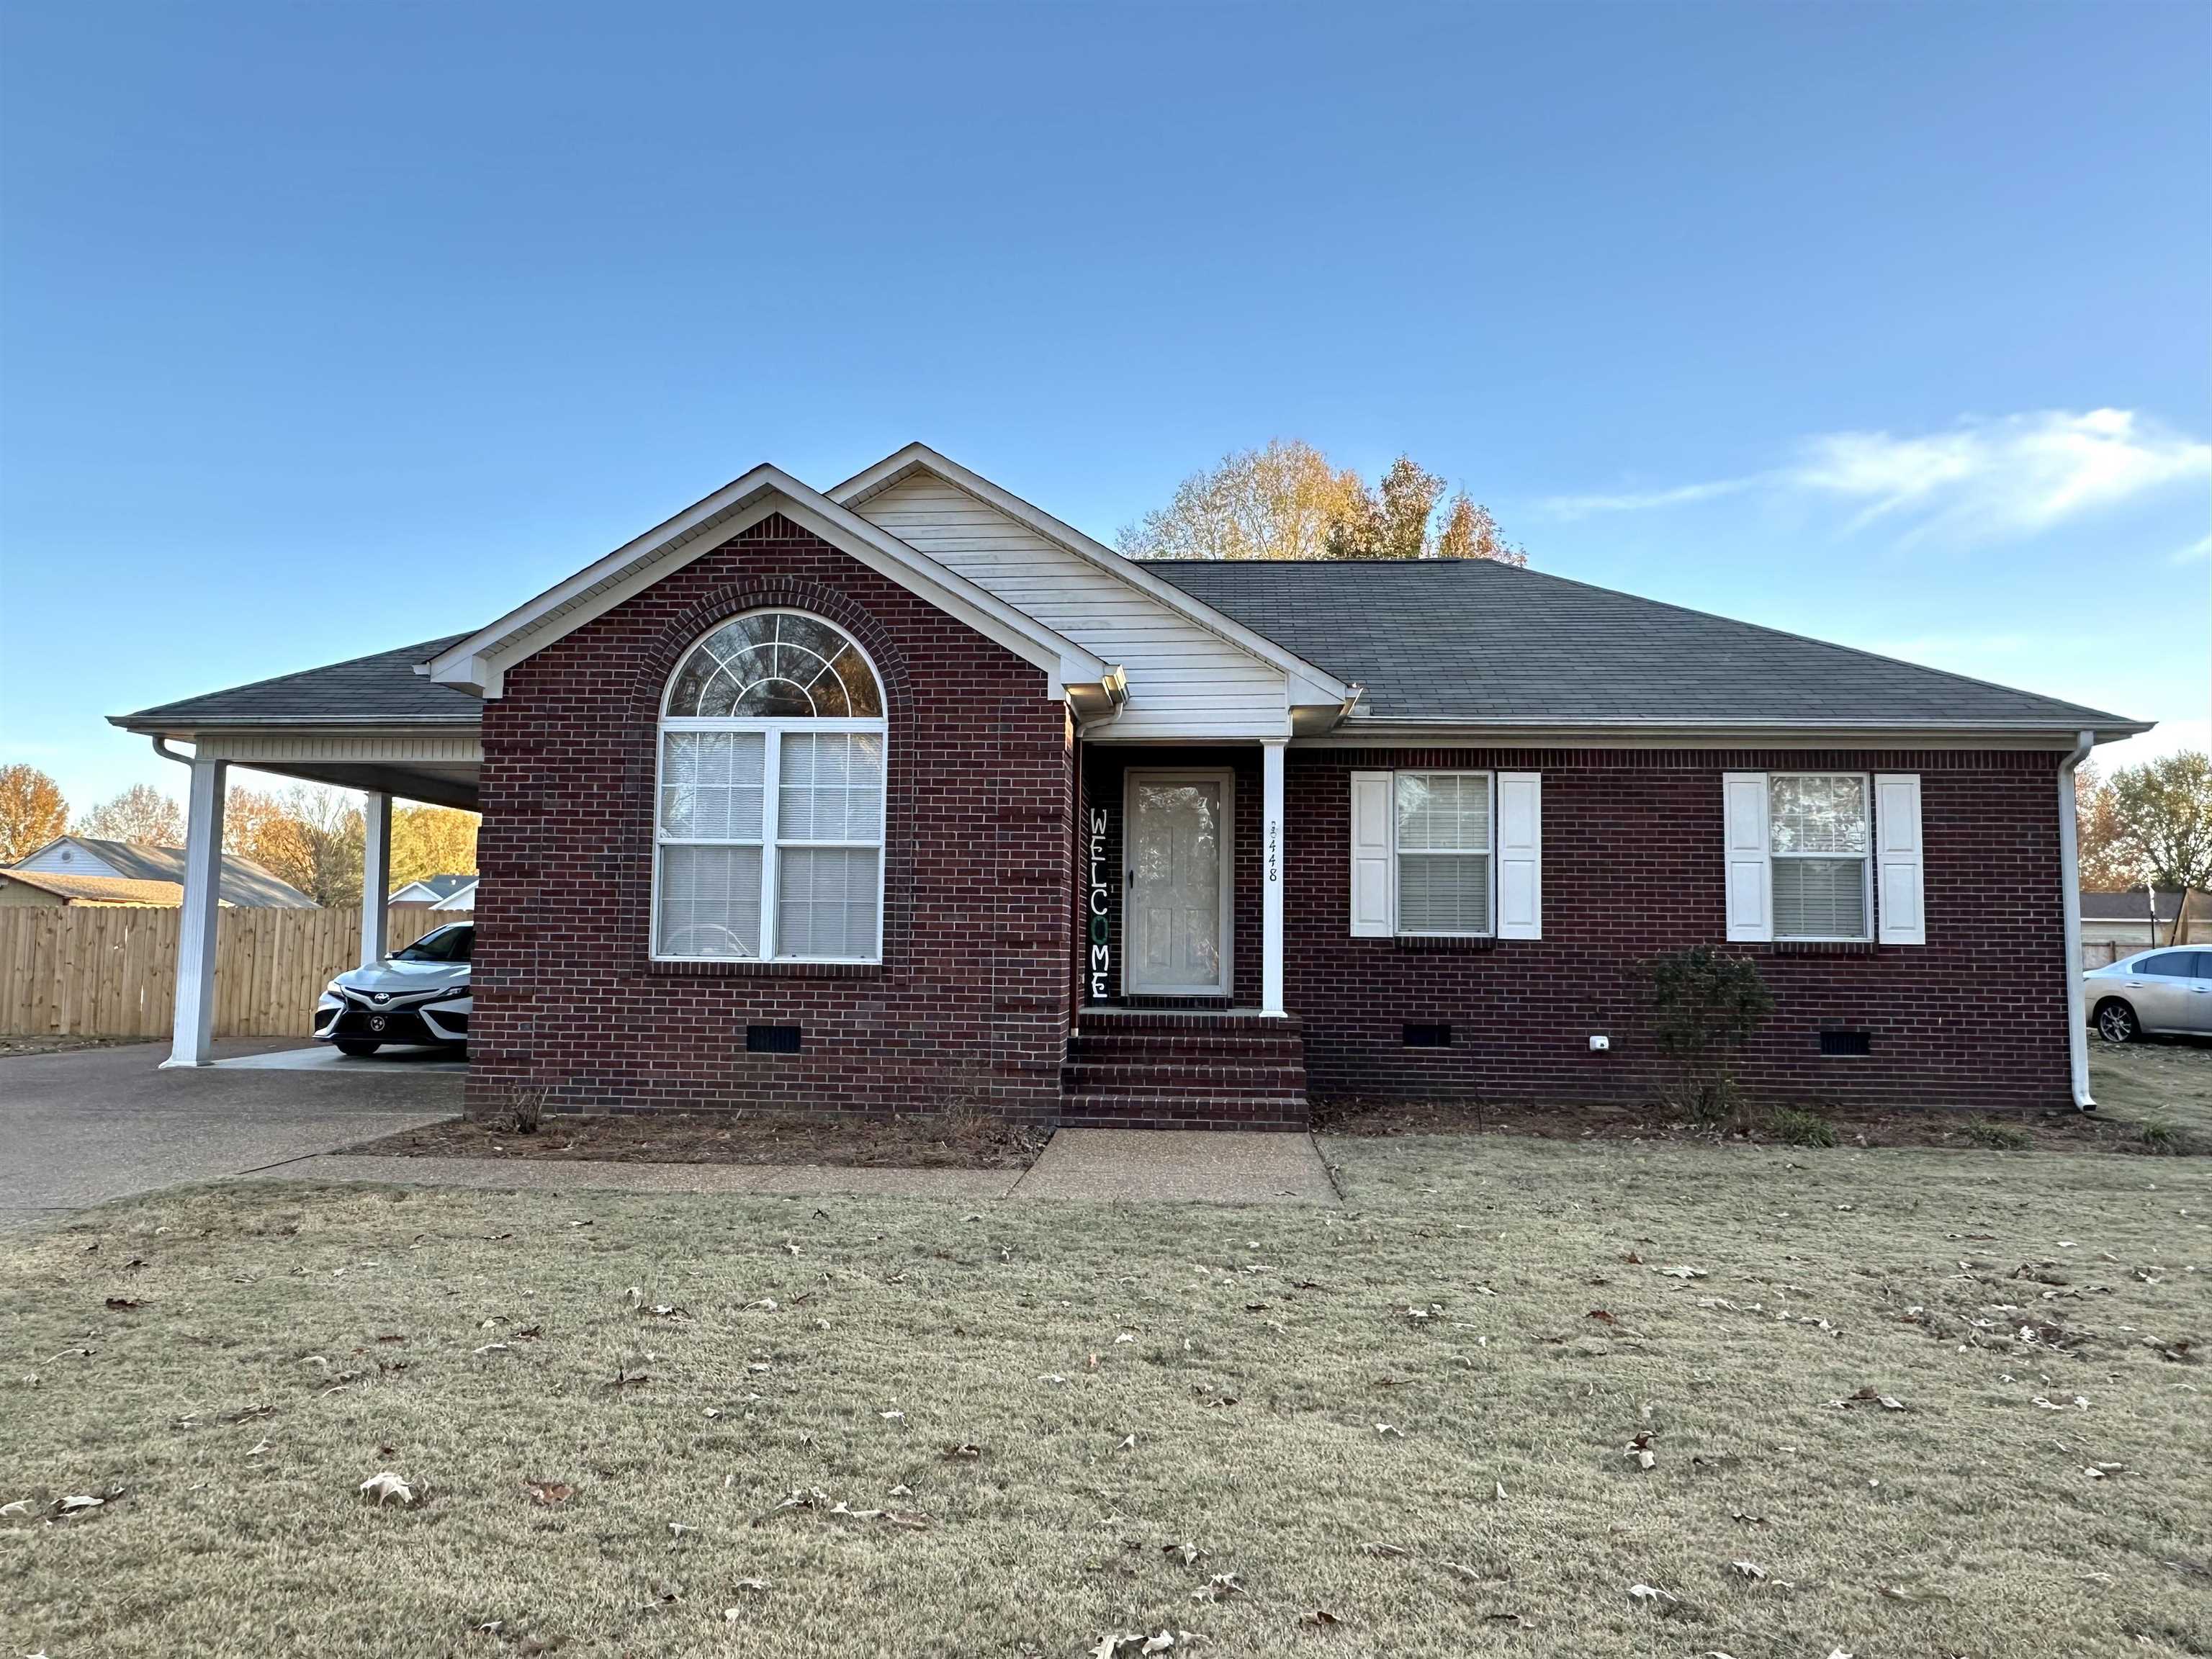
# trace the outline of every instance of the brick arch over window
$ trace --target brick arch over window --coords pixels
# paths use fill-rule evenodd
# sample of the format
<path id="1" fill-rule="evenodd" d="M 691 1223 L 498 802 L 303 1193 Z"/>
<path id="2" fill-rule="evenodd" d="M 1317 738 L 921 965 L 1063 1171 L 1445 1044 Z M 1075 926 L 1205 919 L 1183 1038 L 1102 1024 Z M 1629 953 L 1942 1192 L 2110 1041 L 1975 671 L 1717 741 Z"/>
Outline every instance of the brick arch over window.
<path id="1" fill-rule="evenodd" d="M 821 583 L 788 576 L 760 574 L 732 580 L 708 590 L 669 617 L 640 658 L 626 704 L 623 817 L 627 827 L 621 902 L 623 934 L 636 964 L 658 975 L 792 975 L 812 977 L 900 977 L 908 964 L 915 909 L 917 766 L 915 700 L 904 652 L 877 618 L 845 593 Z M 658 746 L 662 706 L 671 679 L 687 653 L 718 625 L 745 612 L 784 608 L 817 615 L 850 635 L 874 664 L 883 698 L 889 760 L 884 802 L 884 897 L 880 965 L 653 961 L 649 953 Z"/>

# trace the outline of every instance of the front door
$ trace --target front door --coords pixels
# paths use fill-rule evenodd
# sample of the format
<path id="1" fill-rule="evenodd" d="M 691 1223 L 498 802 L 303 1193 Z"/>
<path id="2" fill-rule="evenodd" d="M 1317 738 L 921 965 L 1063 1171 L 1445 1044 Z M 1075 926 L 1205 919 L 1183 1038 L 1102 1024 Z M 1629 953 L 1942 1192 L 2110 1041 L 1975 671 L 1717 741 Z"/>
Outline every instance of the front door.
<path id="1" fill-rule="evenodd" d="M 1137 995 L 1227 996 L 1230 984 L 1231 773 L 1225 771 L 1131 771 L 1126 775 L 1123 992 Z"/>

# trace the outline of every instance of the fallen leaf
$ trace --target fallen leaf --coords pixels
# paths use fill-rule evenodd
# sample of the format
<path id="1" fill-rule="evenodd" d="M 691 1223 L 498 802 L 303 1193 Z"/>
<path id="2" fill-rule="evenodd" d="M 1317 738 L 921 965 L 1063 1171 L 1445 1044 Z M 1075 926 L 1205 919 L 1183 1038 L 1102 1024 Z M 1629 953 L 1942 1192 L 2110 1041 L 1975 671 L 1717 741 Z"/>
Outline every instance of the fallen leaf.
<path id="1" fill-rule="evenodd" d="M 1310 1613 L 1301 1616 L 1299 1623 L 1322 1628 L 1332 1627 L 1340 1625 L 1342 1621 L 1338 1616 L 1324 1608 L 1316 1607 Z"/>
<path id="2" fill-rule="evenodd" d="M 361 1484 L 358 1490 L 365 1496 L 373 1496 L 380 1506 L 395 1499 L 404 1506 L 412 1505 L 416 1501 L 416 1494 L 412 1486 L 398 1473 L 385 1471 L 374 1475 Z"/>
<path id="3" fill-rule="evenodd" d="M 574 1488 L 566 1483 L 552 1482 L 526 1481 L 524 1486 L 532 1500 L 541 1506 L 552 1507 L 563 1504 L 573 1495 Z"/>

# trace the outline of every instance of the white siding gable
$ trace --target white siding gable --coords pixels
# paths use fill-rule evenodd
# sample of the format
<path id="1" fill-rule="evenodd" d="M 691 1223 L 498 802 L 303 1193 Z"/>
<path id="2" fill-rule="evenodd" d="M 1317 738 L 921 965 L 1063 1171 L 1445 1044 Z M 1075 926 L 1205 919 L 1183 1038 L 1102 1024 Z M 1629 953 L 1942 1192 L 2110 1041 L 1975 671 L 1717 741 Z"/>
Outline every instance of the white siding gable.
<path id="1" fill-rule="evenodd" d="M 14 867 L 27 872 L 94 877 L 121 877 L 124 873 L 72 838 L 64 837 Z"/>
<path id="2" fill-rule="evenodd" d="M 854 505 L 858 514 L 1109 662 L 1126 668 L 1129 688 L 1128 705 L 1102 735 L 1118 739 L 1188 735 L 1225 737 L 1284 735 L 1287 729 L 1287 696 L 1285 673 L 967 492 L 927 472 L 918 472 Z"/>

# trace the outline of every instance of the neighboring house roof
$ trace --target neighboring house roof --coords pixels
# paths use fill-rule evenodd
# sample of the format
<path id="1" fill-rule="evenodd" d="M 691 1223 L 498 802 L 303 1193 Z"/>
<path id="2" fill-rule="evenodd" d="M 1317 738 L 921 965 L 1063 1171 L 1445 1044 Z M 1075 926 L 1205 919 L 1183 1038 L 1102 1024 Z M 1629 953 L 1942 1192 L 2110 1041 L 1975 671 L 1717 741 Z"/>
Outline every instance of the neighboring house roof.
<path id="1" fill-rule="evenodd" d="M 2081 914 L 2084 921 L 2148 922 L 2151 914 L 2144 889 L 2118 892 L 2082 892 L 2080 896 Z M 2156 919 L 2162 922 L 2171 922 L 2178 916 L 2181 895 L 2179 890 L 2160 890 L 2154 894 Z"/>
<path id="2" fill-rule="evenodd" d="M 403 884 L 392 891 L 388 902 L 432 902 L 447 898 L 462 888 L 475 885 L 477 876 L 468 873 L 442 873 L 416 879 Z"/>
<path id="3" fill-rule="evenodd" d="M 108 876 L 137 881 L 182 884 L 185 865 L 185 849 L 69 835 L 58 839 L 10 868 L 13 874 Z M 224 854 L 219 897 L 222 903 L 246 908 L 319 908 L 312 897 L 279 879 L 255 861 L 240 854 Z"/>
<path id="4" fill-rule="evenodd" d="M 1356 716 L 1389 721 L 1553 726 L 1810 726 L 2132 731 L 2141 723 L 2055 699 L 1488 560 L 1154 562 L 1146 568 L 1366 690 Z"/>
<path id="5" fill-rule="evenodd" d="M 477 696 L 428 680 L 416 672 L 416 666 L 468 636 L 454 635 L 171 702 L 118 718 L 133 729 L 167 728 L 180 734 L 197 728 L 265 725 L 274 720 L 286 725 L 478 726 L 482 705 Z"/>
<path id="6" fill-rule="evenodd" d="M 475 878 L 470 878 L 465 884 L 434 903 L 430 908 L 434 910 L 471 910 L 474 908 L 478 884 Z"/>
<path id="7" fill-rule="evenodd" d="M 181 906 L 183 887 L 176 881 L 138 880 L 118 877 L 57 874 L 11 869 L 0 871 L 0 881 L 12 882 L 44 890 L 67 902 L 167 908 Z"/>

